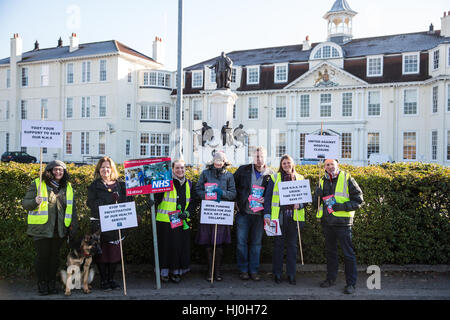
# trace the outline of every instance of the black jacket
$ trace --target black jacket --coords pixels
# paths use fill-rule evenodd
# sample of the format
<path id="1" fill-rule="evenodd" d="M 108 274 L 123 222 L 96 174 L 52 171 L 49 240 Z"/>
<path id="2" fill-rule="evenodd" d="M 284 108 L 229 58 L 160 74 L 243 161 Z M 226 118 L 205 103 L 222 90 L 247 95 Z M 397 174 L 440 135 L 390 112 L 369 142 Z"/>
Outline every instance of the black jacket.
<path id="1" fill-rule="evenodd" d="M 362 206 L 364 202 L 363 197 L 362 191 L 356 181 L 351 177 L 348 182 L 349 198 L 350 200 L 340 205 L 339 211 L 354 211 Z M 313 197 L 314 208 L 315 206 L 317 209 L 317 203 L 319 196 L 322 203 L 322 198 L 335 193 L 338 176 L 330 180 L 329 174 L 325 173 L 323 186 L 323 190 L 319 187 L 316 188 L 316 191 Z M 336 217 L 331 214 L 327 212 L 326 208 L 324 208 L 322 217 L 321 219 L 324 224 L 336 226 L 348 226 L 353 224 L 353 218 L 341 217 Z M 343 174 L 342 170 L 339 174 Z"/>
<path id="2" fill-rule="evenodd" d="M 247 165 L 243 165 L 238 168 L 234 174 L 234 178 L 236 190 L 237 191 L 236 202 L 239 212 L 242 213 L 243 208 L 248 205 L 248 198 L 251 192 L 252 188 L 252 173 L 253 167 L 252 163 Z M 270 178 L 270 174 L 268 174 L 263 176 L 262 186 L 266 187 Z"/>
<path id="3" fill-rule="evenodd" d="M 103 183 L 101 179 L 95 179 L 92 183 L 88 188 L 87 206 L 91 209 L 91 217 L 96 219 L 100 219 L 99 212 L 99 206 L 114 204 L 115 202 L 113 196 L 113 192 L 118 192 L 119 196 L 118 203 L 129 202 L 133 201 L 133 197 L 127 197 L 125 183 L 122 181 L 117 180 L 116 186 L 109 191 Z M 115 241 L 119 240 L 118 231 L 116 230 L 101 233 L 101 241 L 107 242 L 111 241 Z M 100 220 L 91 220 L 91 231 L 94 232 L 100 229 Z"/>

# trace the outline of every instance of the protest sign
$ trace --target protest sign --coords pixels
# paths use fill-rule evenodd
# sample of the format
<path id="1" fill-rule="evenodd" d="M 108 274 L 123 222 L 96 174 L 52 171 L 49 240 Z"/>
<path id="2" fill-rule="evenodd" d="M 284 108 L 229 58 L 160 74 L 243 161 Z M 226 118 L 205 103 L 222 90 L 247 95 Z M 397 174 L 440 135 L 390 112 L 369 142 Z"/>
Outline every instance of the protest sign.
<path id="1" fill-rule="evenodd" d="M 234 202 L 224 201 L 219 202 L 213 201 L 203 200 L 201 208 L 201 216 L 200 223 L 205 224 L 233 225 Z"/>
<path id="2" fill-rule="evenodd" d="M 339 136 L 314 135 L 305 135 L 305 149 L 304 158 L 321 159 L 339 159 Z"/>
<path id="3" fill-rule="evenodd" d="M 127 196 L 164 192 L 173 190 L 173 185 L 171 163 L 171 158 L 149 158 L 147 159 L 142 159 L 125 161 L 124 164 Z"/>
<path id="4" fill-rule="evenodd" d="M 137 227 L 137 218 L 136 214 L 135 201 L 131 202 L 128 202 L 109 205 L 99 206 L 101 230 L 103 232 L 128 228 Z"/>
<path id="5" fill-rule="evenodd" d="M 30 120 L 22 120 L 21 143 L 21 147 L 37 147 L 58 148 L 62 148 L 62 121 Z"/>
<path id="6" fill-rule="evenodd" d="M 311 192 L 309 180 L 297 180 L 291 181 L 279 182 L 279 190 L 280 204 L 283 205 L 295 204 L 312 202 Z"/>

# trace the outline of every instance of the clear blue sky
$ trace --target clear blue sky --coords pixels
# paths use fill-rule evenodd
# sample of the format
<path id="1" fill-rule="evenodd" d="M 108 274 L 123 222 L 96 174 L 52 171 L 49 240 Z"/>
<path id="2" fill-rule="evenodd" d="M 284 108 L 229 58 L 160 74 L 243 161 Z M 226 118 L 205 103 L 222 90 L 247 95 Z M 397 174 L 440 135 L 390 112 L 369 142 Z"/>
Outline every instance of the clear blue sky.
<path id="1" fill-rule="evenodd" d="M 94 42 L 115 39 L 147 55 L 152 57 L 152 42 L 156 35 L 164 39 L 166 50 L 166 69 L 175 70 L 177 66 L 177 38 L 178 0 L 131 0 L 125 1 L 109 0 L 0 0 L 0 58 L 8 57 L 10 39 L 14 33 L 19 33 L 23 40 L 23 51 L 33 50 L 34 42 L 38 40 L 41 48 L 55 47 L 60 35 L 67 46 L 70 34 L 76 31 L 81 43 Z M 322 17 L 332 6 L 335 0 L 184 0 L 183 13 L 183 68 L 217 56 L 222 51 L 228 52 L 238 50 L 276 46 L 300 44 L 308 34 L 312 43 L 326 40 L 326 22 Z M 351 8 L 359 13 L 353 20 L 353 32 L 355 38 L 410 32 L 426 31 L 431 22 L 436 29 L 440 29 L 440 19 L 445 11 L 450 11 L 450 3 L 446 0 L 347 0 Z"/>

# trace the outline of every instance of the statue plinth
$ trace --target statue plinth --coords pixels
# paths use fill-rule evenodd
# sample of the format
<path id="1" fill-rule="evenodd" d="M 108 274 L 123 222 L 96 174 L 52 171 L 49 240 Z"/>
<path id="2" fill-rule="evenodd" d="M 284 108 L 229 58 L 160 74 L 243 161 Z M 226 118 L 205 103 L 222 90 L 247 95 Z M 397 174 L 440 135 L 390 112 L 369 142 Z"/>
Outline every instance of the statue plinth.
<path id="1" fill-rule="evenodd" d="M 233 125 L 233 107 L 237 99 L 237 95 L 229 89 L 217 89 L 209 96 L 210 110 L 211 117 L 209 123 L 212 128 L 220 131 L 223 125 L 228 121 L 231 126 Z"/>

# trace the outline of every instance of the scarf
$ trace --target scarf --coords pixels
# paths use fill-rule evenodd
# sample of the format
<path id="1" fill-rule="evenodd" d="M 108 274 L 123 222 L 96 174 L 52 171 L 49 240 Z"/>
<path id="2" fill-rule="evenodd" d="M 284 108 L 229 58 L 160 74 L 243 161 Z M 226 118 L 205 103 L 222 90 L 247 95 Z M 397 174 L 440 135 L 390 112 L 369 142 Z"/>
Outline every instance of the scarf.
<path id="1" fill-rule="evenodd" d="M 281 181 L 292 181 L 296 180 L 295 174 L 294 172 L 290 173 L 287 173 L 283 170 L 281 170 Z M 290 217 L 292 216 L 294 209 L 294 205 L 292 204 L 290 205 L 283 205 L 282 204 L 281 209 L 284 209 L 285 213 Z"/>
<path id="2" fill-rule="evenodd" d="M 186 177 L 184 175 L 182 179 L 181 179 L 174 175 L 172 175 L 173 179 L 177 180 L 178 181 L 179 181 L 181 187 L 186 181 Z"/>

